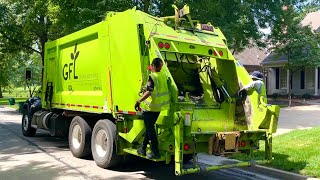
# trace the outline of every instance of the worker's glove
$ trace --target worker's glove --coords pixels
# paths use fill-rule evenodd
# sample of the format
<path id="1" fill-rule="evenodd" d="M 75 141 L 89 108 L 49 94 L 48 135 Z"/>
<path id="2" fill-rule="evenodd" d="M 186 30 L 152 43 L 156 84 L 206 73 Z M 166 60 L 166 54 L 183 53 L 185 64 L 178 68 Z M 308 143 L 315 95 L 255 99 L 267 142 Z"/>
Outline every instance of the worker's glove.
<path id="1" fill-rule="evenodd" d="M 247 95 L 247 90 L 246 89 L 242 89 L 238 92 L 238 96 L 241 101 L 244 102 L 248 94 Z"/>
<path id="2" fill-rule="evenodd" d="M 140 110 L 140 102 L 136 101 L 135 106 L 135 110 L 138 111 Z"/>

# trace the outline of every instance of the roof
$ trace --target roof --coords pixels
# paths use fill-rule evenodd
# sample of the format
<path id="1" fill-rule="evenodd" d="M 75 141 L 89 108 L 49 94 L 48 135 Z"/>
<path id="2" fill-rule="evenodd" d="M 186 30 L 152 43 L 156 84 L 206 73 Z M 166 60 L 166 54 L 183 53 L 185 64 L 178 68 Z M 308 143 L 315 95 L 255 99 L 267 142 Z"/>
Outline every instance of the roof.
<path id="1" fill-rule="evenodd" d="M 320 28 L 320 11 L 315 11 L 317 12 L 312 12 L 306 15 L 304 19 L 301 22 L 301 23 L 303 26 L 307 26 L 310 25 L 310 27 L 314 30 L 319 30 Z"/>
<path id="2" fill-rule="evenodd" d="M 241 64 L 246 65 L 255 65 L 260 66 L 262 59 L 263 61 L 268 54 L 268 53 L 266 49 L 261 49 L 256 46 L 252 46 L 254 47 L 247 48 L 243 51 L 240 53 L 238 53 L 234 54 L 234 57 L 238 60 L 239 60 Z"/>
<path id="3" fill-rule="evenodd" d="M 283 55 L 278 56 L 280 55 L 275 55 L 277 54 L 273 52 L 269 54 L 261 63 L 262 66 L 271 65 L 277 65 L 284 64 L 288 62 L 288 60 L 287 56 L 282 54 Z"/>
<path id="4" fill-rule="evenodd" d="M 309 25 L 312 29 L 316 31 L 320 31 L 320 11 L 315 11 L 317 12 L 314 12 L 307 14 L 303 20 L 301 21 L 301 25 L 306 26 L 308 26 Z M 269 54 L 261 63 L 262 66 L 270 66 L 279 65 L 287 63 L 288 59 L 286 55 L 280 55 L 280 56 L 273 52 Z"/>

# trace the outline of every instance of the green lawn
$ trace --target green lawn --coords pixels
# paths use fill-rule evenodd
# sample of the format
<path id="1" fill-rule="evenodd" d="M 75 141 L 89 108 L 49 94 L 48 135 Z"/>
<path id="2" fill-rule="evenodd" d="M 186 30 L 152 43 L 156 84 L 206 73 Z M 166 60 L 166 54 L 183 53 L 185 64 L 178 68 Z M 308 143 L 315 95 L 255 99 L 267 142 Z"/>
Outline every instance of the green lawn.
<path id="1" fill-rule="evenodd" d="M 23 87 L 17 87 L 19 88 L 15 88 L 13 91 L 7 92 L 3 92 L 3 96 L 6 98 L 11 98 L 9 97 L 16 98 L 22 98 L 29 97 L 29 93 L 27 89 L 25 91 Z"/>
<path id="2" fill-rule="evenodd" d="M 296 130 L 289 133 L 274 137 L 273 140 L 273 155 L 274 159 L 271 164 L 267 165 L 274 168 L 301 174 L 314 177 L 320 178 L 320 127 L 306 130 Z M 260 151 L 255 152 L 253 155 L 256 159 L 264 159 L 264 146 L 262 146 Z M 231 157 L 240 160 L 250 160 L 250 157 L 248 155 L 238 154 Z"/>
<path id="3" fill-rule="evenodd" d="M 0 98 L 0 105 L 9 105 L 9 98 Z M 14 98 L 15 100 L 16 105 L 18 102 L 25 102 L 27 98 L 25 96 L 24 98 L 22 97 L 20 98 Z"/>
<path id="4" fill-rule="evenodd" d="M 9 93 L 10 92 L 4 92 L 3 94 L 4 98 L 0 98 L 0 105 L 5 105 L 12 108 L 17 109 L 18 109 L 18 102 L 25 102 L 26 100 L 29 96 L 28 90 L 24 90 L 23 86 L 18 88 L 15 88 L 14 90 Z M 9 100 L 10 98 L 14 98 L 15 100 L 15 104 L 13 105 L 9 105 Z"/>

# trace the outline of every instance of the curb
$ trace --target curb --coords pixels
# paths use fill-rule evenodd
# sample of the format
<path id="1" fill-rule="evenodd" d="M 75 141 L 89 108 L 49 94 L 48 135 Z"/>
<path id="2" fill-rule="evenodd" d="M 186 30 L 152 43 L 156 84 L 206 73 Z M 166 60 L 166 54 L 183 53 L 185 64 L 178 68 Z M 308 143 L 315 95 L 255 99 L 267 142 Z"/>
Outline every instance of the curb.
<path id="1" fill-rule="evenodd" d="M 316 179 L 317 178 L 312 178 L 302 175 L 289 172 L 272 168 L 259 165 L 255 165 L 250 167 L 244 168 L 243 169 L 253 172 L 258 173 L 268 174 L 268 176 L 271 176 L 277 178 L 283 179 L 298 180 Z"/>

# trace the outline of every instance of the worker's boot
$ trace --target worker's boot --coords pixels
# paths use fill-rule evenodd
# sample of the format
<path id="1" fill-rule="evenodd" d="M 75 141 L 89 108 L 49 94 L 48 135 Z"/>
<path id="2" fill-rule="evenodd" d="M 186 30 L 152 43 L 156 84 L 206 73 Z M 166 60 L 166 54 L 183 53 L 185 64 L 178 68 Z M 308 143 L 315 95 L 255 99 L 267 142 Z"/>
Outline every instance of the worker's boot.
<path id="1" fill-rule="evenodd" d="M 160 154 L 158 153 L 154 153 L 152 150 L 151 152 L 147 154 L 147 159 L 159 159 L 160 158 Z"/>
<path id="2" fill-rule="evenodd" d="M 146 146 L 143 142 L 141 146 L 140 147 L 140 148 L 137 149 L 137 153 L 140 155 L 146 156 L 146 150 L 147 144 Z"/>
<path id="3" fill-rule="evenodd" d="M 159 159 L 160 157 L 159 149 L 158 148 L 158 144 L 153 144 L 155 145 L 151 145 L 151 152 L 147 154 L 147 159 Z"/>

